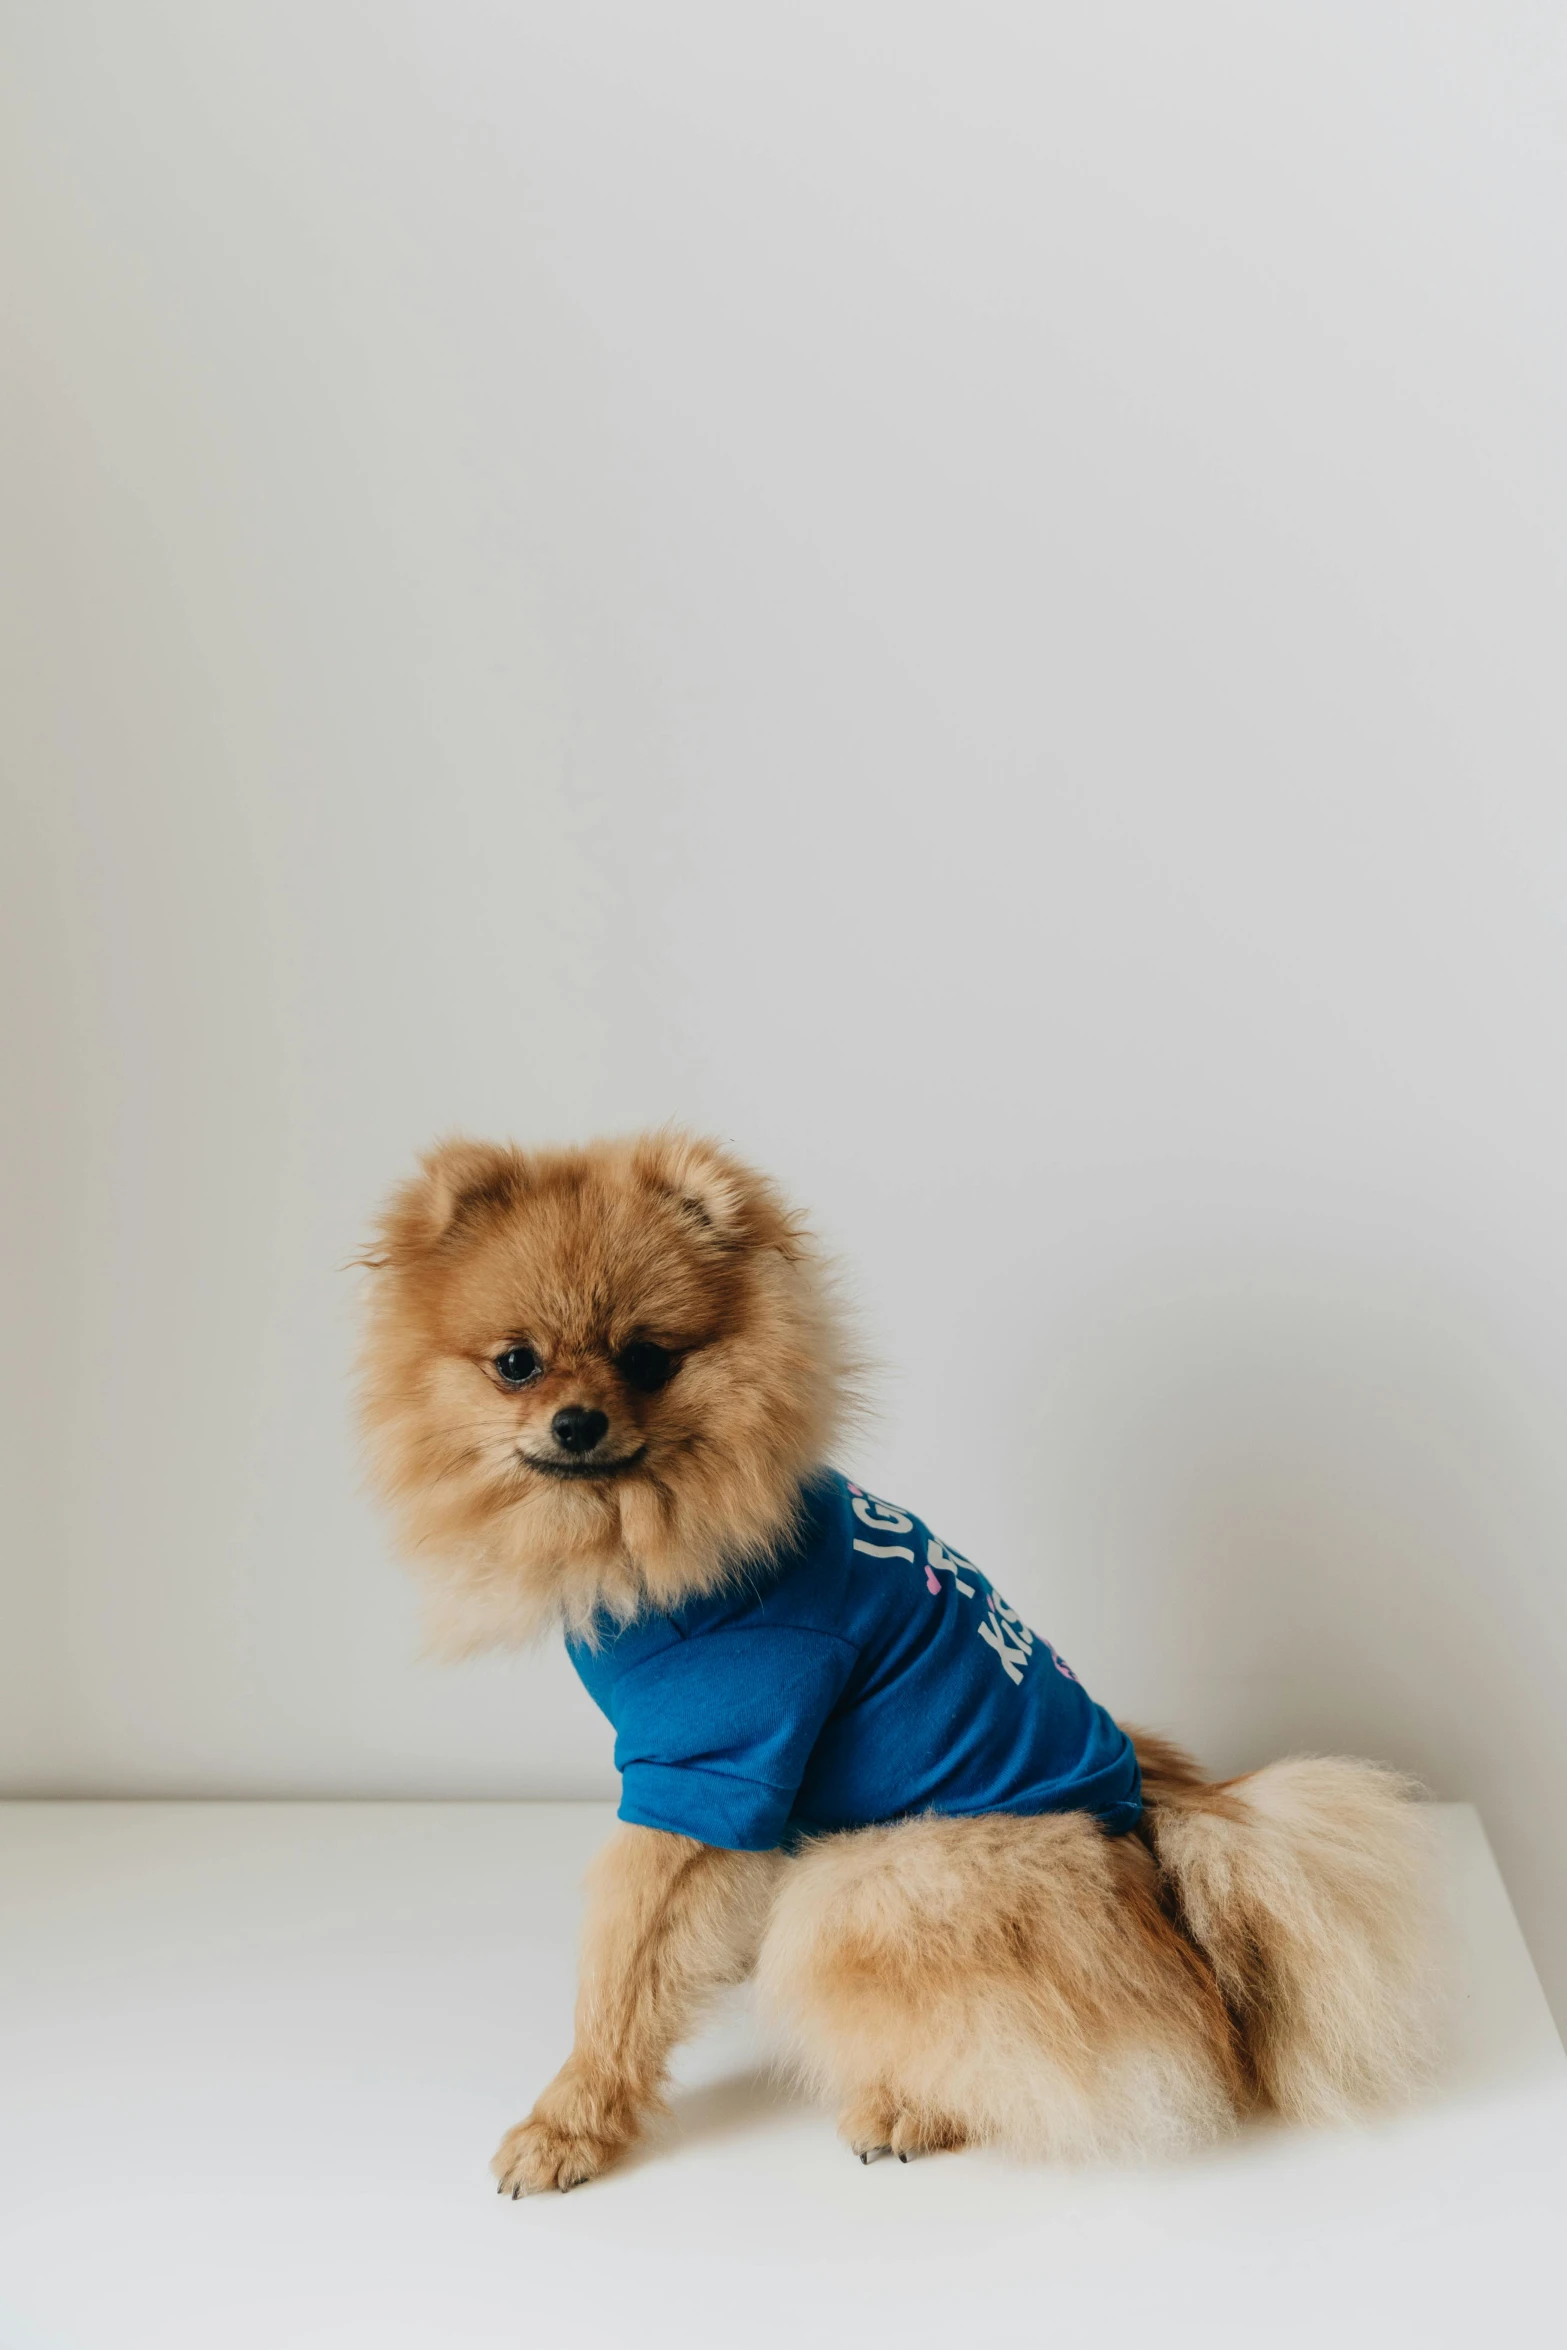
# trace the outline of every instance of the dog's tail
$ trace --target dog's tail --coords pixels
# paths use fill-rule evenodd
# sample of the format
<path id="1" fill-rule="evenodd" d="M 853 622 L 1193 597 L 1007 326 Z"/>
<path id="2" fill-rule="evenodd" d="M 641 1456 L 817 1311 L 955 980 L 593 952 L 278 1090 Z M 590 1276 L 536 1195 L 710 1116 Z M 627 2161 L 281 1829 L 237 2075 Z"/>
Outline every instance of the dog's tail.
<path id="1" fill-rule="evenodd" d="M 1190 1759 L 1161 1739 L 1137 1733 L 1134 1739 L 1143 1773 L 1146 1827 L 1175 1917 L 1209 1962 L 1242 2039 L 1262 2097 L 1290 2119 L 1318 2123 L 1386 2106 L 1410 2095 L 1431 2069 L 1439 1982 L 1432 1829 L 1411 1782 L 1373 1763 L 1339 1758 L 1293 1758 L 1228 1783 L 1206 1784 Z"/>

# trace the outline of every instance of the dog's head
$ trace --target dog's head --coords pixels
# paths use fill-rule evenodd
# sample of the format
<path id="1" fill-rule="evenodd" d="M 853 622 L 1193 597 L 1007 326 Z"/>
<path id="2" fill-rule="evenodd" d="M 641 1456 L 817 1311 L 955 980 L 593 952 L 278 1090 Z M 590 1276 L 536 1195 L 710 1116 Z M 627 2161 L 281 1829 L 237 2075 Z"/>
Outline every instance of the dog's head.
<path id="1" fill-rule="evenodd" d="M 361 1378 L 362 1417 L 375 1476 L 411 1552 L 446 1565 L 443 1646 L 520 1636 L 557 1615 L 581 1631 L 601 1606 L 624 1618 L 644 1604 L 672 1606 L 787 1533 L 802 1480 L 825 1458 L 844 1393 L 845 1368 L 813 1245 L 770 1184 L 714 1145 L 669 1133 L 578 1149 L 537 1152 L 467 1141 L 446 1142 L 391 1199 L 366 1260 L 374 1275 Z"/>

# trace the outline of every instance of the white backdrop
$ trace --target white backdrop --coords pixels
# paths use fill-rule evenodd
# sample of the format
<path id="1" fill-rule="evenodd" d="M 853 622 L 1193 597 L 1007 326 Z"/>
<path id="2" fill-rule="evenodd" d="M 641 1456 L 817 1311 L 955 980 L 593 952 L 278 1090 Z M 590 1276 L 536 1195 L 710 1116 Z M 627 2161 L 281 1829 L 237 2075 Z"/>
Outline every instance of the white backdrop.
<path id="1" fill-rule="evenodd" d="M 357 1486 L 344 1404 L 357 1243 L 377 1195 L 440 1128 L 560 1139 L 676 1115 L 726 1135 L 786 1179 L 848 1262 L 883 1380 L 883 1420 L 846 1462 L 974 1553 L 1117 1711 L 1179 1732 L 1226 1769 L 1302 1744 L 1379 1752 L 1482 1804 L 1541 1959 L 1567 1993 L 1559 1824 L 1567 1807 L 1567 902 L 1563 402 L 1567 77 L 1562 12 L 1526 4 L 1031 5 L 593 0 L 28 0 L 9 6 L 3 233 L 20 361 L 8 430 L 6 772 L 22 835 L 5 868 L 7 1508 L 0 1771 L 12 1792 L 602 1794 L 609 1737 L 556 1653 L 451 1672 L 416 1662 L 412 1597 Z"/>

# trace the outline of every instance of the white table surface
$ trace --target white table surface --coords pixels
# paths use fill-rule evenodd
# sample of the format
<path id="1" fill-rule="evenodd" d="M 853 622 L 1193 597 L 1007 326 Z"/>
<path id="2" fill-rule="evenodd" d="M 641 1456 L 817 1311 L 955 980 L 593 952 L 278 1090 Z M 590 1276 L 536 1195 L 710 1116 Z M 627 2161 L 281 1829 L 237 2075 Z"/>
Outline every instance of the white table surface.
<path id="1" fill-rule="evenodd" d="M 0 1804 L 0 2350 L 558 2350 L 785 2343 L 1193 2345 L 1545 2344 L 1567 2339 L 1567 2064 L 1476 1816 L 1449 1806 L 1441 1818 L 1466 1972 L 1443 2087 L 1420 2111 L 1363 2131 L 1307 2134 L 1257 2127 L 1210 2155 L 1171 2166 L 1063 2174 L 977 2153 L 863 2167 L 838 2144 L 830 2115 L 795 2103 L 767 2080 L 740 1994 L 686 2053 L 663 2141 L 571 2196 L 501 2201 L 487 2178 L 487 2158 L 568 2047 L 578 1880 L 611 1815 L 596 1804 Z"/>

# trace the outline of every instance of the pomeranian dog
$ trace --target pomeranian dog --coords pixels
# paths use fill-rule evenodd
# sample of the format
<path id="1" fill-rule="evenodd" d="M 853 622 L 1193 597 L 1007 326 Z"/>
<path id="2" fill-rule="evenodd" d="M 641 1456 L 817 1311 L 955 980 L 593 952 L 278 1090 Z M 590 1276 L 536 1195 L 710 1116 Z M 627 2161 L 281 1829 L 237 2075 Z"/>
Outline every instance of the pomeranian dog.
<path id="1" fill-rule="evenodd" d="M 1409 1783 L 1366 1761 L 1295 1758 L 1218 1785 L 1163 1739 L 1121 1729 L 967 1557 L 829 1466 L 854 1386 L 829 1283 L 807 1230 L 767 1180 L 707 1142 L 670 1132 L 572 1150 L 445 1143 L 389 1201 L 375 1243 L 360 1405 L 373 1473 L 407 1551 L 428 1569 L 435 1641 L 455 1653 L 561 1628 L 585 1686 L 615 1726 L 622 1823 L 591 1873 L 573 2051 L 493 2162 L 501 2193 L 570 2188 L 602 2172 L 658 2108 L 669 2057 L 715 1988 L 755 1974 L 764 2008 L 861 2159 L 989 2143 L 1055 2159 L 1167 2151 L 1205 2141 L 1257 2108 L 1315 2123 L 1389 2104 L 1421 2077 L 1430 2043 L 1427 1831 Z"/>

